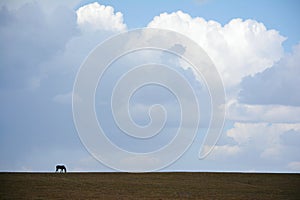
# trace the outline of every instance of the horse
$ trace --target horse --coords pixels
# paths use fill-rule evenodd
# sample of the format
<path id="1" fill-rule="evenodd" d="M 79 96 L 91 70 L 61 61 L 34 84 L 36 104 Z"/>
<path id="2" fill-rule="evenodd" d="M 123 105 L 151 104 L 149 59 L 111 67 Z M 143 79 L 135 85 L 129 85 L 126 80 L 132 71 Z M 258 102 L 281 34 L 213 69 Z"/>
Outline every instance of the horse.
<path id="1" fill-rule="evenodd" d="M 66 173 L 67 172 L 66 167 L 64 165 L 56 165 L 56 172 L 58 172 L 59 171 L 59 172 L 63 172 Z M 60 171 L 59 170 L 60 170 Z"/>

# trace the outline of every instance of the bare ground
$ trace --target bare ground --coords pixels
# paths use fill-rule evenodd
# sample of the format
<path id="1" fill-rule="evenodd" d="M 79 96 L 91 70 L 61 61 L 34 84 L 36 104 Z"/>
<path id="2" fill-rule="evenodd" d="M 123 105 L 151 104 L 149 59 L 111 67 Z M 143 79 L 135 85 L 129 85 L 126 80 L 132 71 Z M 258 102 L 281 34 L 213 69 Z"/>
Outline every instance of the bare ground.
<path id="1" fill-rule="evenodd" d="M 0 173 L 0 199 L 104 199 L 271 199 L 300 199 L 300 174 L 266 174 L 244 173 L 192 173 L 187 173 L 91 173 L 68 173 L 64 174 L 60 173 Z"/>

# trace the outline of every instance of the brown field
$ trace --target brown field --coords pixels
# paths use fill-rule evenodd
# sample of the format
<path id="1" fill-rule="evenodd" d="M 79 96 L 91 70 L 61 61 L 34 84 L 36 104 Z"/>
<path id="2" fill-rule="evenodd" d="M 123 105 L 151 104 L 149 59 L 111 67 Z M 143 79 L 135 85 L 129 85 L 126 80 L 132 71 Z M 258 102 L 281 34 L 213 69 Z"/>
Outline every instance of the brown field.
<path id="1" fill-rule="evenodd" d="M 264 174 L 242 173 L 137 173 L 68 173 L 64 174 L 60 173 L 0 173 L 0 199 L 98 199 L 271 199 L 300 199 L 300 174 Z"/>

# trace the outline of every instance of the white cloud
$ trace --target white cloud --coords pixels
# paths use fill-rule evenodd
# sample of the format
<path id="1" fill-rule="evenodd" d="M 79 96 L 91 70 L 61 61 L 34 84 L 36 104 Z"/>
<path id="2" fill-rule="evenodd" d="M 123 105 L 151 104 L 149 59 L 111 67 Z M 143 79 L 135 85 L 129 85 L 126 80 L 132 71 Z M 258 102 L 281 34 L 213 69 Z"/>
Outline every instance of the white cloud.
<path id="1" fill-rule="evenodd" d="M 50 11 L 45 12 L 42 6 L 37 2 L 32 3 L 22 4 L 19 8 L 12 10 L 2 7 L 0 10 L 1 19 L 0 42 L 0 65 L 3 66 L 0 75 L 0 82 L 1 88 L 29 88 L 31 89 L 40 87 L 41 80 L 46 77 L 46 71 L 42 65 L 46 63 L 63 50 L 70 38 L 77 34 L 76 16 L 74 11 L 65 7 L 58 7 Z"/>
<path id="2" fill-rule="evenodd" d="M 264 138 L 265 139 L 269 139 L 268 134 L 271 134 L 275 136 L 278 136 L 286 131 L 293 129 L 296 130 L 300 130 L 300 123 L 290 124 L 292 123 L 272 123 L 274 124 L 266 123 L 237 123 L 239 122 L 235 123 L 233 128 L 227 131 L 227 136 L 232 137 L 239 144 L 244 144 L 248 143 L 251 139 L 260 139 Z M 270 139 L 274 142 L 274 137 Z"/>
<path id="3" fill-rule="evenodd" d="M 226 119 L 228 120 L 244 122 L 261 122 L 280 123 L 278 122 L 285 123 L 293 123 L 300 122 L 300 107 L 287 106 L 283 105 L 251 105 L 239 103 L 237 100 L 232 100 L 227 102 L 226 107 L 227 112 L 226 115 Z"/>
<path id="4" fill-rule="evenodd" d="M 7 10 L 1 10 L 3 25 L 0 34 L 2 55 L 0 60 L 3 68 L 0 78 L 2 88 L 12 85 L 24 86 L 34 88 L 40 88 L 39 93 L 18 94 L 5 97 L 9 103 L 4 104 L 3 119 L 8 132 L 12 132 L 11 138 L 24 135 L 22 131 L 42 119 L 51 123 L 45 126 L 57 127 L 56 132 L 41 125 L 23 139 L 31 139 L 38 144 L 48 138 L 55 136 L 60 137 L 74 131 L 73 124 L 64 121 L 64 111 L 60 111 L 46 100 L 57 94 L 52 100 L 61 103 L 71 103 L 71 93 L 61 94 L 65 91 L 71 90 L 77 68 L 91 49 L 110 34 L 105 32 L 125 31 L 127 26 L 123 22 L 123 16 L 120 12 L 115 13 L 113 8 L 109 6 L 104 6 L 97 3 L 89 4 L 78 9 L 76 13 L 71 5 L 59 7 L 57 1 L 53 4 L 48 1 L 27 4 L 13 5 Z M 281 42 L 285 39 L 273 30 L 267 30 L 264 25 L 253 20 L 234 19 L 224 26 L 214 21 L 207 21 L 201 18 L 193 18 L 179 11 L 171 14 L 162 14 L 149 23 L 150 27 L 166 28 L 178 31 L 192 38 L 204 48 L 214 61 L 221 73 L 228 87 L 238 85 L 243 77 L 263 71 L 281 58 L 282 54 Z M 235 123 L 233 128 L 227 132 L 227 136 L 233 139 L 237 144 L 226 144 L 216 147 L 213 153 L 223 157 L 236 156 L 242 163 L 246 152 L 254 154 L 263 159 L 279 157 L 286 154 L 284 149 L 288 145 L 294 152 L 284 166 L 293 169 L 299 169 L 299 163 L 294 148 L 299 150 L 295 135 L 291 130 L 300 132 L 300 107 L 266 105 L 268 106 L 239 104 L 236 100 L 228 103 L 229 110 L 228 114 L 229 119 L 247 122 L 285 122 L 276 124 L 262 123 Z M 286 59 L 287 65 L 280 71 L 277 81 L 283 76 L 288 81 L 290 74 L 297 75 L 298 69 L 288 70 L 291 62 L 295 67 L 299 60 Z M 27 117 L 16 113 L 20 110 L 31 108 L 39 109 L 40 104 L 44 112 L 33 112 L 39 114 L 36 119 L 33 113 Z M 86 160 L 79 161 L 81 169 L 86 169 L 94 163 L 97 170 L 97 163 L 92 161 L 85 165 Z M 157 161 L 146 158 L 135 162 L 143 162 L 147 165 Z M 68 139 L 63 145 L 68 147 L 77 143 Z M 14 129 L 16 120 L 20 122 L 18 127 L 21 131 Z M 15 160 L 25 156 L 18 151 Z M 51 4 L 52 8 L 46 11 L 47 4 Z M 83 31 L 78 35 L 77 25 Z M 5 149 L 9 149 L 10 144 L 6 143 Z M 54 148 L 45 143 L 45 147 Z M 19 120 L 18 115 L 26 121 Z M 294 89 L 300 84 L 294 84 Z M 27 150 L 27 146 L 20 146 Z M 78 160 L 74 159 L 74 166 Z M 15 8 L 12 13 L 11 8 Z M 291 144 L 291 140 L 296 142 Z M 251 168 L 257 164 L 255 162 Z M 144 111 L 144 108 L 138 111 Z"/>
<path id="5" fill-rule="evenodd" d="M 213 149 L 213 150 L 209 156 L 209 157 L 212 156 L 212 158 L 216 159 L 220 159 L 225 158 L 223 159 L 228 159 L 228 157 L 234 156 L 239 154 L 243 150 L 237 145 L 216 145 Z M 203 148 L 207 148 L 209 147 L 205 147 Z"/>
<path id="6" fill-rule="evenodd" d="M 33 78 L 29 79 L 28 83 L 29 82 L 28 86 L 29 84 L 29 89 L 34 90 L 40 87 L 41 81 L 41 77 L 31 77 Z"/>
<path id="7" fill-rule="evenodd" d="M 6 125 L 1 138 L 7 133 L 11 133 L 2 148 L 10 152 L 9 159 L 6 154 L 0 155 L 2 160 L 6 160 L 0 167 L 3 169 L 22 169 L 14 161 L 21 160 L 23 166 L 23 161 L 32 158 L 31 152 L 34 148 L 39 152 L 45 152 L 45 149 L 49 149 L 49 152 L 55 152 L 57 145 L 61 145 L 65 148 L 69 149 L 74 147 L 86 153 L 75 134 L 74 136 L 74 126 L 70 111 L 71 93 L 63 93 L 72 90 L 73 83 L 76 76 L 76 72 L 84 59 L 95 46 L 112 34 L 114 30 L 81 31 L 78 27 L 76 13 L 73 6 L 68 7 L 64 1 L 62 6 L 58 1 L 52 4 L 50 9 L 45 1 L 30 2 L 25 1 L 17 5 L 12 5 L 7 7 L 1 7 L 0 12 L 1 17 L 0 38 L 0 49 L 1 53 L 0 58 L 1 69 L 0 78 L 0 93 L 2 101 L 2 108 L 1 123 Z M 19 148 L 11 148 L 11 141 L 17 137 L 26 142 L 20 143 Z M 58 154 L 63 161 L 74 155 L 79 156 L 77 152 L 72 151 L 64 154 Z M 35 166 L 35 170 L 44 165 L 41 163 L 35 163 L 36 159 L 29 162 Z M 36 127 L 30 133 L 26 134 L 22 131 L 30 127 Z M 57 156 L 47 159 L 47 162 L 56 162 Z M 49 142 L 56 138 L 62 139 L 54 144 Z M 35 123 L 41 119 L 44 123 Z M 16 127 L 15 121 L 20 121 Z M 74 166 L 78 160 L 74 159 Z M 56 103 L 66 104 L 62 106 Z M 37 112 L 30 112 L 34 109 Z M 27 90 L 32 88 L 32 92 Z M 19 120 L 22 118 L 27 120 Z"/>
<path id="8" fill-rule="evenodd" d="M 128 167 L 126 168 L 132 169 L 133 167 L 131 166 L 140 166 L 141 171 L 143 171 L 143 169 L 147 169 L 150 168 L 150 169 L 152 168 L 148 166 L 156 166 L 160 164 L 161 162 L 160 158 L 153 157 L 149 155 L 146 155 L 142 156 L 135 156 L 125 157 L 120 160 L 120 165 L 124 166 L 122 167 Z M 141 164 L 142 162 L 142 166 Z M 139 169 L 138 170 L 139 172 Z"/>
<path id="9" fill-rule="evenodd" d="M 114 13 L 114 8 L 110 6 L 107 6 L 101 5 L 97 2 L 80 7 L 76 12 L 77 14 L 77 22 L 81 29 L 95 30 L 116 31 L 122 31 L 126 30 L 126 24 L 123 23 L 123 13 L 119 12 Z"/>
<path id="10" fill-rule="evenodd" d="M 297 147 L 299 145 L 300 141 L 300 130 L 297 131 L 293 129 L 291 130 L 290 130 L 286 132 L 282 135 L 281 136 L 282 144 L 292 147 Z"/>
<path id="11" fill-rule="evenodd" d="M 226 136 L 233 138 L 237 143 L 239 147 L 245 150 L 245 152 L 249 152 L 261 157 L 261 158 L 274 159 L 283 159 L 285 155 L 286 151 L 284 151 L 285 146 L 282 142 L 281 136 L 290 130 L 294 130 L 299 131 L 300 129 L 300 123 L 290 124 L 292 123 L 272 123 L 274 124 L 266 123 L 234 123 L 234 127 L 226 132 Z"/>
<path id="12" fill-rule="evenodd" d="M 206 21 L 205 19 L 197 17 L 193 18 L 187 14 L 180 11 L 169 14 L 165 13 L 155 17 L 147 26 L 173 30 L 181 33 L 189 37 L 202 46 L 214 62 L 220 73 L 224 81 L 227 93 L 227 104 L 226 102 L 227 114 L 226 119 L 235 121 L 246 122 L 294 123 L 300 122 L 300 107 L 294 107 L 299 104 L 297 88 L 299 84 L 299 69 L 298 64 L 299 59 L 300 45 L 296 46 L 293 53 L 284 56 L 283 51 L 282 42 L 286 39 L 275 30 L 268 30 L 263 24 L 253 20 L 248 20 L 234 19 L 223 26 L 219 23 L 215 21 Z M 237 99 L 238 94 L 241 86 L 240 83 L 246 77 L 250 80 L 246 83 L 250 86 L 256 85 L 249 90 L 243 92 L 244 96 L 252 96 L 256 101 L 251 103 L 257 103 L 266 100 L 259 97 L 267 97 L 268 102 L 262 103 L 264 105 L 252 105 L 244 104 Z M 265 74 L 263 78 L 257 79 L 256 73 Z M 252 100 L 248 98 L 246 103 Z M 273 105 L 277 103 L 282 105 Z"/>
<path id="13" fill-rule="evenodd" d="M 72 100 L 72 92 L 68 92 L 70 93 L 56 95 L 53 99 L 53 101 L 58 102 L 56 103 L 67 104 L 71 104 Z"/>
<path id="14" fill-rule="evenodd" d="M 75 7 L 79 2 L 80 4 L 80 0 L 70 0 L 66 1 L 56 0 L 44 0 L 42 1 L 38 1 L 39 5 L 42 7 L 44 12 L 48 12 L 50 13 L 58 7 L 66 7 L 71 9 Z M 0 3 L 0 7 L 4 6 L 8 8 L 10 10 L 18 9 L 26 4 L 30 4 L 38 2 L 35 0 L 1 0 Z"/>
<path id="15" fill-rule="evenodd" d="M 300 171 L 300 162 L 299 161 L 296 161 L 288 163 L 288 166 L 287 167 L 292 170 L 299 171 Z"/>
<path id="16" fill-rule="evenodd" d="M 241 90 L 238 95 L 238 97 L 234 97 L 227 102 L 227 119 L 241 121 L 264 122 L 282 122 L 291 123 L 300 122 L 300 93 L 297 91 L 300 83 L 300 69 L 299 65 L 300 55 L 300 43 L 294 47 L 294 48 L 292 53 L 287 54 L 277 63 L 273 66 L 260 73 L 258 73 L 253 76 L 249 76 L 244 78 L 241 84 Z"/>
<path id="17" fill-rule="evenodd" d="M 300 68 L 299 64 L 300 60 L 300 44 L 297 44 L 294 48 L 292 53 L 286 55 L 277 63 L 271 68 L 264 71 L 253 76 L 246 77 L 243 81 L 241 85 L 242 89 L 239 95 L 240 101 L 244 103 L 255 104 L 276 104 L 283 105 L 300 106 L 300 95 L 299 91 L 300 79 L 299 80 L 300 72 Z"/>
<path id="18" fill-rule="evenodd" d="M 179 32 L 189 37 L 198 43 L 208 54 L 211 57 L 222 76 L 227 87 L 234 86 L 241 82 L 243 77 L 260 72 L 271 66 L 280 59 L 283 53 L 282 42 L 286 39 L 274 30 L 267 30 L 265 25 L 254 20 L 233 19 L 227 24 L 223 26 L 219 23 L 215 21 L 206 21 L 205 19 L 197 17 L 193 18 L 189 15 L 180 11 L 178 11 L 170 14 L 163 13 L 155 17 L 148 25 L 148 27 L 168 29 Z"/>

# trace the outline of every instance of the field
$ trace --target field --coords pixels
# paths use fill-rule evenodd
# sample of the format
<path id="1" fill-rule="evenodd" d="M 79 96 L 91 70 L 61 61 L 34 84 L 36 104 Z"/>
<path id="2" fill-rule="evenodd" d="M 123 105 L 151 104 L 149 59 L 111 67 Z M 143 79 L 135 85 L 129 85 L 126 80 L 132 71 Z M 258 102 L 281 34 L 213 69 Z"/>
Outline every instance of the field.
<path id="1" fill-rule="evenodd" d="M 56 173 L 0 173 L 0 199 L 98 199 L 273 199 L 300 199 L 300 174 L 264 174 L 242 173 L 136 173 Z"/>

